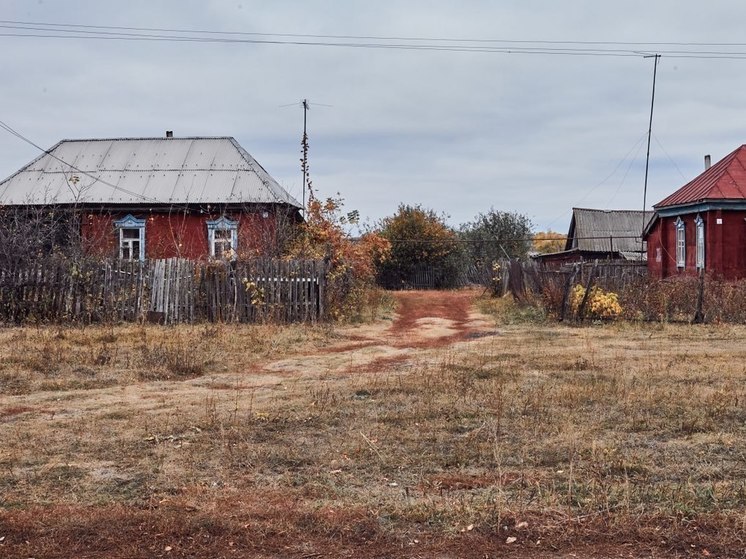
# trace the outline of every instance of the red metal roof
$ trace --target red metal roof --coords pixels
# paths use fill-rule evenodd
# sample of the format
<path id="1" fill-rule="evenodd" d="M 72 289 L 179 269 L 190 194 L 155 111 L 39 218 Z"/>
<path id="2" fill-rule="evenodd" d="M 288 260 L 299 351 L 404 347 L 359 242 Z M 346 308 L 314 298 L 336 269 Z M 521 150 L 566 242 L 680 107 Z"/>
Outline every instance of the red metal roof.
<path id="1" fill-rule="evenodd" d="M 746 145 L 742 145 L 734 151 L 681 188 L 654 206 L 656 209 L 669 206 L 675 206 L 712 200 L 741 200 L 746 199 Z"/>

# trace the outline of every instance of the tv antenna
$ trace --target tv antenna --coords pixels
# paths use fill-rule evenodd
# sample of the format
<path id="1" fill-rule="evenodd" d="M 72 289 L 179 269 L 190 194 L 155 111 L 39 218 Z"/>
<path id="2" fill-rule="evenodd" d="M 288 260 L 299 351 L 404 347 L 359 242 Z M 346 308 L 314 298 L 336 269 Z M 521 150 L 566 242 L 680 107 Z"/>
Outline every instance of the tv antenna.
<path id="1" fill-rule="evenodd" d="M 307 115 L 311 105 L 327 107 L 331 107 L 332 105 L 317 103 L 311 103 L 305 98 L 300 101 L 300 105 L 303 110 L 303 121 L 302 150 L 301 166 L 302 176 L 302 202 L 303 214 L 305 217 L 306 207 L 306 190 L 310 187 L 308 160 L 308 155 L 309 147 L 307 129 Z M 299 103 L 290 103 L 292 104 L 281 105 L 280 108 L 295 106 Z"/>
<path id="2" fill-rule="evenodd" d="M 657 67 L 661 54 L 652 54 L 650 55 L 645 55 L 644 58 L 654 58 L 654 66 L 652 92 L 647 143 L 647 147 L 644 182 L 642 221 L 641 244 L 641 258 L 644 251 L 644 235 L 646 224 L 645 214 L 646 206 L 646 200 L 649 169 L 650 147 L 651 142 L 652 126 L 655 94 Z"/>

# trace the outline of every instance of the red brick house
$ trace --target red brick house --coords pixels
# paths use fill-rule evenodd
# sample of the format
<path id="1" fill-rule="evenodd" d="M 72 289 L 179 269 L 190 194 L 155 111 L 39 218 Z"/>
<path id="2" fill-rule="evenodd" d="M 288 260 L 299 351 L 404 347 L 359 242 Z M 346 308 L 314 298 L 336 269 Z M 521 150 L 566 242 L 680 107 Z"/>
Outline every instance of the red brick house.
<path id="1" fill-rule="evenodd" d="M 63 140 L 0 184 L 0 205 L 4 209 L 73 211 L 84 249 L 88 253 L 130 259 L 181 257 L 196 259 L 258 254 L 272 246 L 280 226 L 301 221 L 301 205 L 280 186 L 253 157 L 231 137 L 205 137 L 175 138 L 168 132 L 165 138 Z"/>
<path id="2" fill-rule="evenodd" d="M 651 277 L 662 278 L 680 275 L 693 275 L 702 270 L 725 279 L 736 279 L 746 277 L 746 145 L 742 145 L 710 168 L 706 161 L 706 171 L 654 206 L 655 216 L 645 231 L 648 248 L 648 269 Z"/>

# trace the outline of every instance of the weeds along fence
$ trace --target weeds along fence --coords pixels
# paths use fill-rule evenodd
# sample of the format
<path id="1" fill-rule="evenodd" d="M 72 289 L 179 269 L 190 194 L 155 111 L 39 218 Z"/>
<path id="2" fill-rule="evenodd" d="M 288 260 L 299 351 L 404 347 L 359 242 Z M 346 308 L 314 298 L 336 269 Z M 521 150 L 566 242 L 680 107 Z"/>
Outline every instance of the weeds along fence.
<path id="1" fill-rule="evenodd" d="M 645 262 L 613 261 L 604 261 L 584 262 L 557 268 L 549 268 L 533 261 L 524 262 L 520 261 L 500 260 L 492 271 L 491 282 L 496 295 L 504 295 L 510 292 L 519 300 L 531 295 L 541 294 L 548 290 L 564 289 L 573 287 L 569 283 L 586 285 L 593 276 L 593 284 L 607 289 L 618 290 L 647 277 L 647 268 Z"/>
<path id="2" fill-rule="evenodd" d="M 147 320 L 166 324 L 206 321 L 219 322 L 255 322 L 262 321 L 285 322 L 317 321 L 325 315 L 326 265 L 323 261 L 262 259 L 231 262 L 204 262 L 173 258 L 140 262 L 113 260 L 73 260 L 49 258 L 0 269 L 0 321 L 7 323 L 42 322 L 90 322 Z"/>
<path id="3" fill-rule="evenodd" d="M 614 294 L 620 309 L 619 318 L 631 320 L 674 322 L 709 322 L 746 323 L 746 280 L 727 281 L 701 273 L 697 276 L 681 276 L 661 280 L 648 277 L 645 263 L 639 262 L 598 261 L 572 265 L 559 269 L 549 269 L 532 262 L 503 262 L 495 273 L 493 291 L 497 296 L 512 293 L 517 300 L 540 305 L 551 315 L 561 320 L 582 320 L 593 317 L 588 296 L 572 302 L 571 293 L 576 286 L 583 286 L 582 294 L 597 288 Z"/>

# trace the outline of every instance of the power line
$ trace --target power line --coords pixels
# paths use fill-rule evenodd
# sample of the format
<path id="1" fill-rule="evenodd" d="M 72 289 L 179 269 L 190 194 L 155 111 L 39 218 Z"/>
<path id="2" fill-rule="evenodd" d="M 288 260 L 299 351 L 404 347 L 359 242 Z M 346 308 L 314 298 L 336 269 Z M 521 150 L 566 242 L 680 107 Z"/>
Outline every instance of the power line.
<path id="1" fill-rule="evenodd" d="M 0 127 L 6 131 L 63 164 L 67 166 L 72 170 L 82 174 L 94 180 L 94 183 L 99 182 L 118 191 L 151 203 L 162 203 L 157 200 L 124 188 L 118 186 L 79 168 L 72 164 L 62 159 L 50 151 L 40 146 L 31 140 L 21 134 L 0 119 Z"/>
<path id="2" fill-rule="evenodd" d="M 688 180 L 675 161 L 666 150 L 654 132 L 653 137 L 658 145 L 664 153 L 668 159 L 676 169 L 684 180 L 686 181 Z"/>
<path id="3" fill-rule="evenodd" d="M 139 41 L 172 42 L 207 43 L 235 43 L 267 45 L 315 46 L 326 47 L 337 47 L 367 49 L 400 50 L 475 53 L 529 54 L 540 55 L 596 56 L 619 57 L 641 57 L 645 53 L 629 52 L 596 52 L 589 50 L 570 51 L 565 49 L 550 50 L 544 49 L 509 48 L 488 48 L 464 46 L 460 47 L 453 47 L 434 45 L 378 44 L 372 43 L 342 43 L 303 41 L 265 40 L 233 39 L 217 39 L 196 37 L 142 36 L 132 37 L 100 35 L 62 35 L 35 33 L 0 33 L 0 37 L 37 38 Z"/>
<path id="4" fill-rule="evenodd" d="M 633 46 L 637 47 L 650 46 L 658 47 L 663 46 L 732 47 L 746 47 L 746 43 L 718 42 L 652 42 L 630 41 L 579 41 L 561 40 L 557 41 L 543 40 L 485 39 L 441 37 L 395 36 L 354 35 L 310 34 L 286 33 L 271 33 L 198 29 L 98 25 L 66 23 L 21 21 L 17 20 L 0 20 L 0 24 L 11 26 L 40 26 L 56 28 L 70 28 L 85 29 L 172 33 L 195 33 L 211 35 L 226 35 L 304 38 L 349 40 L 408 41 L 416 42 L 421 41 L 472 43 L 564 45 L 582 45 Z"/>
<path id="5" fill-rule="evenodd" d="M 649 55 L 649 47 L 671 58 L 732 59 L 746 59 L 746 51 L 720 50 L 701 50 L 715 47 L 732 49 L 746 47 L 746 43 L 644 42 L 515 40 L 499 39 L 465 39 L 442 37 L 408 37 L 356 35 L 327 35 L 245 32 L 147 27 L 134 27 L 0 20 L 0 27 L 17 32 L 0 32 L 1 37 L 69 39 L 135 41 L 147 41 L 308 46 L 448 52 L 621 57 L 639 57 Z"/>
<path id="6" fill-rule="evenodd" d="M 630 163 L 628 167 L 631 166 L 640 148 L 643 144 L 646 134 L 641 134 L 639 138 L 614 168 L 606 177 L 586 191 L 587 192 L 572 205 L 576 207 L 589 197 L 594 191 L 611 179 L 630 156 L 634 150 L 636 154 L 630 159 Z M 553 225 L 568 213 L 570 209 L 564 211 L 549 222 L 549 228 Z"/>

